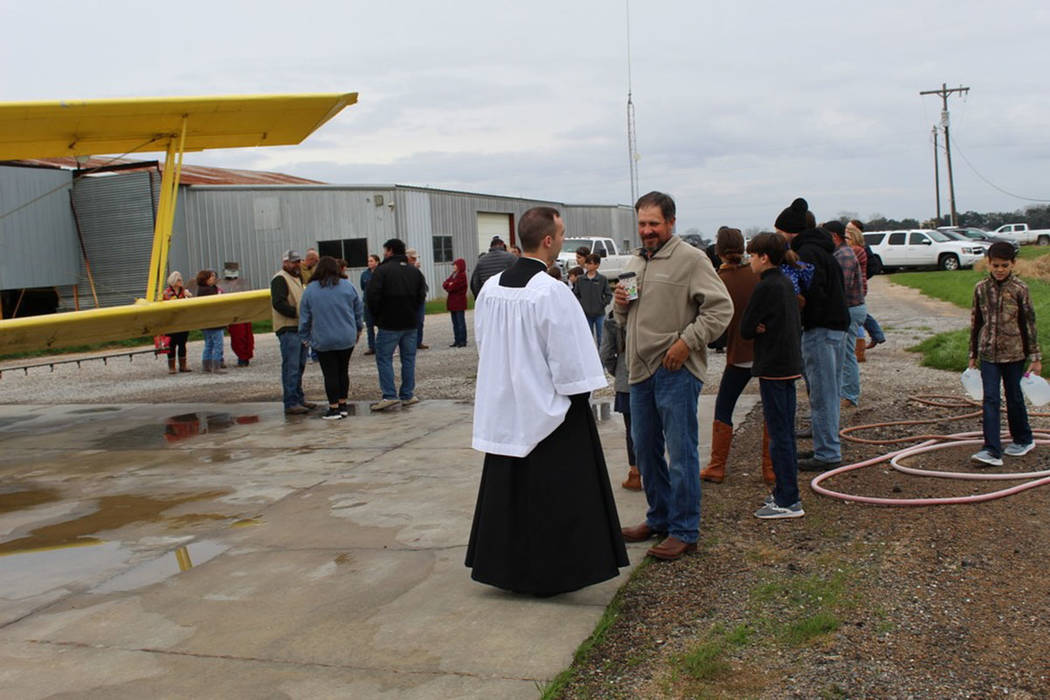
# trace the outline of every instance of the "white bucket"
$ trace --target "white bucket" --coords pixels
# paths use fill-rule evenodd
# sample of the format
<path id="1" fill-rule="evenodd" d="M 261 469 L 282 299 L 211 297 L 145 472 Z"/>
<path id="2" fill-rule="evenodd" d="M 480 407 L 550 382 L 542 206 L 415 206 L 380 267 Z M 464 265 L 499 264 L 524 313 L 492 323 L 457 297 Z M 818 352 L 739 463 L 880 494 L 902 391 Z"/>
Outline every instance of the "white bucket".
<path id="1" fill-rule="evenodd" d="M 980 371 L 975 368 L 968 368 L 961 374 L 961 381 L 965 392 L 973 401 L 983 401 L 983 385 Z"/>
<path id="2" fill-rule="evenodd" d="M 1050 386 L 1045 379 L 1038 375 L 1030 373 L 1025 373 L 1020 382 L 1022 391 L 1028 400 L 1035 406 L 1042 406 L 1050 402 Z"/>

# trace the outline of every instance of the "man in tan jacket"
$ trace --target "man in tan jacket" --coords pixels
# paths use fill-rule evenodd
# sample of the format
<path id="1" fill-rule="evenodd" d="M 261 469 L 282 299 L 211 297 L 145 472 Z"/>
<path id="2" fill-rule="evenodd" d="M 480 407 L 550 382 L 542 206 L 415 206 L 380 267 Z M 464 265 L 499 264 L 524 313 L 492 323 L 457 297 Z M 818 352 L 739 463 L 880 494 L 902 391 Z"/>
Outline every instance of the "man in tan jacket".
<path id="1" fill-rule="evenodd" d="M 616 288 L 614 310 L 617 321 L 626 328 L 632 431 L 636 455 L 649 508 L 644 524 L 623 528 L 624 540 L 639 543 L 656 536 L 664 539 L 647 553 L 657 558 L 671 560 L 695 550 L 699 535 L 700 497 L 697 404 L 706 370 L 706 346 L 724 332 L 734 314 L 731 297 L 705 254 L 674 236 L 675 204 L 671 197 L 656 191 L 642 196 L 635 205 L 643 247 L 624 269 L 636 274 L 638 297 L 632 300 L 623 284 Z M 665 446 L 671 461 L 664 459 Z"/>

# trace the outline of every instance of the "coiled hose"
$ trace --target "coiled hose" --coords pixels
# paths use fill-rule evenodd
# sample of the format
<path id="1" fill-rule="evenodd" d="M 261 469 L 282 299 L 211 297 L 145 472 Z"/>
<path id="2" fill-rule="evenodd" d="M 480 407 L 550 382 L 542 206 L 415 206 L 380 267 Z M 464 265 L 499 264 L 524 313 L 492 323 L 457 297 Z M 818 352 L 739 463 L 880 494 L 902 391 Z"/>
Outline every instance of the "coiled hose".
<path id="1" fill-rule="evenodd" d="M 983 445 L 982 431 L 963 432 L 950 434 L 922 434 L 890 439 L 871 439 L 858 437 L 853 433 L 885 427 L 925 425 L 931 423 L 954 422 L 981 416 L 980 403 L 950 395 L 926 394 L 910 398 L 917 403 L 944 408 L 978 408 L 959 415 L 920 420 L 894 421 L 853 426 L 839 431 L 843 440 L 870 445 L 890 445 L 919 442 L 870 459 L 839 467 L 820 474 L 811 480 L 810 487 L 818 494 L 849 501 L 886 506 L 920 506 L 977 503 L 1012 495 L 1032 488 L 1050 484 L 1050 470 L 1010 473 L 987 473 L 934 471 L 905 466 L 900 461 L 928 452 L 963 445 Z M 970 480 L 1005 481 L 1028 480 L 1024 483 L 987 493 L 967 496 L 932 498 L 885 498 L 850 494 L 830 489 L 820 485 L 826 480 L 847 472 L 879 464 L 887 461 L 896 470 L 909 475 Z M 1040 446 L 1050 444 L 1050 431 L 1033 430 L 1034 442 Z M 1029 412 L 1029 416 L 1050 417 L 1050 413 Z"/>

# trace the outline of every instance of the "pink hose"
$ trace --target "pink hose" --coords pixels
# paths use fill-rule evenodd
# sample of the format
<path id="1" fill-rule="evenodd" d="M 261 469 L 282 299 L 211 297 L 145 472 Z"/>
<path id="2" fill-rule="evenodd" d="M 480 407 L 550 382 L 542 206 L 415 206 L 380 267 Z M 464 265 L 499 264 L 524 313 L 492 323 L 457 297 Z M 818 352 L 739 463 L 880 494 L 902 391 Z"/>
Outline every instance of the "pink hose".
<path id="1" fill-rule="evenodd" d="M 918 506 L 978 503 L 1012 495 L 1036 487 L 1050 484 L 1050 470 L 1015 473 L 987 473 L 932 471 L 901 465 L 900 460 L 936 450 L 964 445 L 983 444 L 982 433 L 978 431 L 949 434 L 941 436 L 920 436 L 927 439 L 916 445 L 890 452 L 877 457 L 833 469 L 816 476 L 810 483 L 812 490 L 819 494 L 848 501 L 878 505 L 897 506 Z M 888 461 L 895 470 L 916 476 L 976 480 L 1010 480 L 1029 479 L 1025 483 L 999 490 L 970 496 L 931 498 L 885 498 L 855 495 L 832 490 L 821 486 L 821 482 L 834 476 Z M 854 439 L 849 433 L 877 425 L 852 427 L 840 433 L 844 439 L 872 444 L 878 441 Z M 1034 442 L 1038 445 L 1050 445 L 1050 433 L 1043 431 L 1033 431 Z M 933 422 L 925 420 L 903 422 L 900 424 L 915 424 Z M 928 403 L 919 396 L 915 399 Z M 885 442 L 901 442 L 898 439 Z"/>

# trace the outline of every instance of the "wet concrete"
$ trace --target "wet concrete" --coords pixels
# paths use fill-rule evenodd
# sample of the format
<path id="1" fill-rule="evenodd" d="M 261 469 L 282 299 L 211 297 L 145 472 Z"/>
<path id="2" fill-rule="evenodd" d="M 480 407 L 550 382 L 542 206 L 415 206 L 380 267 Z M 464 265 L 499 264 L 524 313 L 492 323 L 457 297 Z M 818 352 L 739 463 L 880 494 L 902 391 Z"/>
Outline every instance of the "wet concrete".
<path id="1" fill-rule="evenodd" d="M 567 595 L 542 600 L 509 594 L 472 582 L 463 561 L 483 457 L 469 448 L 472 406 L 465 402 L 426 401 L 408 409 L 372 415 L 365 404 L 354 404 L 350 419 L 328 422 L 313 416 L 286 418 L 277 404 L 120 406 L 0 406 L 0 655 L 5 695 L 22 698 L 182 696 L 239 697 L 537 697 L 537 688 L 564 668 L 626 576 Z M 626 472 L 622 421 L 605 401 L 594 408 L 614 484 Z M 615 488 L 622 522 L 633 523 L 645 516 L 644 496 Z M 701 426 L 710 425 L 711 397 L 702 398 Z M 644 544 L 628 547 L 635 564 L 644 556 Z M 742 419 L 755 397 L 744 396 L 737 410 Z"/>

